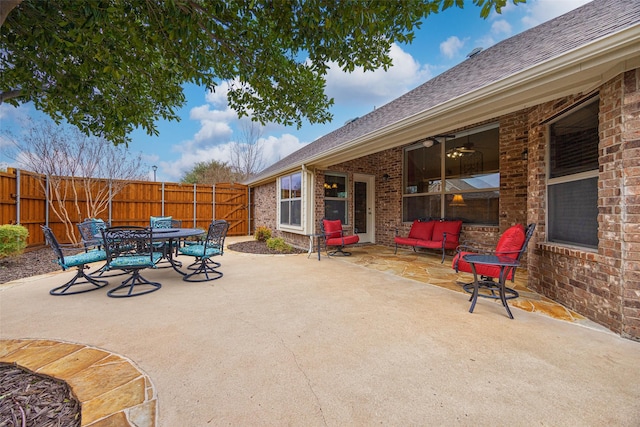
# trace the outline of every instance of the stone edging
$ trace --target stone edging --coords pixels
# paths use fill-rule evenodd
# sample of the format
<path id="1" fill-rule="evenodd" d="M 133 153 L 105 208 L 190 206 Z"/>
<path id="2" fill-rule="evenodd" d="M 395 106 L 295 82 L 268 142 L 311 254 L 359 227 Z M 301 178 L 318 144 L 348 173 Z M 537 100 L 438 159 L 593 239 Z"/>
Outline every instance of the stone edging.
<path id="1" fill-rule="evenodd" d="M 15 364 L 35 372 L 66 381 L 81 405 L 81 426 L 102 427 L 117 425 L 122 426 L 153 427 L 157 426 L 157 399 L 155 389 L 149 377 L 138 369 L 132 362 L 123 357 L 101 349 L 84 345 L 53 340 L 18 339 L 14 340 L 0 340 L 0 362 Z"/>

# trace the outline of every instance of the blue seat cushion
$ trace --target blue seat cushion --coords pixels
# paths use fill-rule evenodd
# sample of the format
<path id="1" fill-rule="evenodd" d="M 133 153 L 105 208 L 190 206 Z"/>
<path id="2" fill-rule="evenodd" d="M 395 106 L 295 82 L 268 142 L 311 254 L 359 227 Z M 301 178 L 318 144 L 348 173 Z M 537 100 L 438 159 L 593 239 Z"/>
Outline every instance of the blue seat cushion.
<path id="1" fill-rule="evenodd" d="M 186 255 L 203 258 L 207 258 L 213 256 L 220 255 L 221 251 L 219 247 L 207 247 L 205 253 L 205 246 L 201 244 L 193 244 L 180 249 L 179 250 L 180 254 Z"/>
<path id="2" fill-rule="evenodd" d="M 115 258 L 109 262 L 109 269 L 118 268 L 116 269 L 131 268 L 153 268 L 158 261 L 162 258 L 162 254 L 155 252 L 151 256 L 145 255 L 122 256 Z"/>
<path id="3" fill-rule="evenodd" d="M 80 253 L 76 255 L 66 256 L 64 258 L 64 264 L 59 259 L 57 264 L 60 264 L 64 269 L 77 266 L 106 260 L 106 252 L 103 250 L 91 250 L 91 251 Z"/>

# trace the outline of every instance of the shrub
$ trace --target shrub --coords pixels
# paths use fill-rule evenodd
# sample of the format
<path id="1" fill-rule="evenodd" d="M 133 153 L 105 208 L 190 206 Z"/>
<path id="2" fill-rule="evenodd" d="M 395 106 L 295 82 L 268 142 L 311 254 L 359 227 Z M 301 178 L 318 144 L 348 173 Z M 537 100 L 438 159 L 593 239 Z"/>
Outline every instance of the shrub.
<path id="1" fill-rule="evenodd" d="M 24 227 L 20 225 L 10 225 L 9 224 L 0 226 L 0 258 L 21 254 L 26 247 L 26 242 L 28 235 L 28 230 Z"/>
<path id="2" fill-rule="evenodd" d="M 265 226 L 261 226 L 256 229 L 254 236 L 255 240 L 262 241 L 266 241 L 271 238 L 272 234 L 271 230 L 267 227 Z"/>
<path id="3" fill-rule="evenodd" d="M 286 243 L 283 239 L 284 238 L 269 238 L 266 243 L 268 248 L 283 253 L 288 253 L 292 252 L 293 248 L 292 246 Z"/>

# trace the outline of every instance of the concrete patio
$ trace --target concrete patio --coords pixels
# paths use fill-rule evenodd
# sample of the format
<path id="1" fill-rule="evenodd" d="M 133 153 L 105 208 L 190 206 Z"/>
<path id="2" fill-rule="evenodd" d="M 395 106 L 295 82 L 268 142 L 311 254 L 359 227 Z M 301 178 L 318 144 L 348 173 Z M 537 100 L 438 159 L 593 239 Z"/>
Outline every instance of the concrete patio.
<path id="1" fill-rule="evenodd" d="M 637 426 L 640 419 L 640 343 L 621 338 L 577 316 L 561 320 L 552 314 L 528 310 L 525 301 L 547 301 L 525 291 L 522 300 L 510 301 L 515 319 L 510 321 L 500 303 L 480 299 L 473 314 L 468 313 L 468 295 L 458 291 L 449 265 L 440 266 L 428 256 L 403 252 L 393 259 L 386 248 L 364 246 L 353 248 L 354 257 L 342 259 L 299 255 L 271 256 L 226 251 L 221 260 L 224 278 L 208 283 L 186 283 L 174 271 L 165 269 L 145 272 L 145 277 L 163 282 L 159 292 L 128 299 L 109 299 L 104 290 L 56 298 L 47 292 L 74 273 L 56 273 L 0 285 L 0 361 L 28 360 L 31 364 L 52 367 L 53 349 L 62 350 L 64 361 L 85 359 L 73 355 L 100 354 L 103 369 L 84 371 L 83 384 L 108 384 L 104 396 L 92 389 L 93 402 L 126 401 L 126 393 L 142 392 L 147 406 L 113 417 L 106 413 L 89 415 L 82 424 L 96 426 L 120 425 L 125 416 L 141 425 L 176 426 L 235 425 L 298 425 L 311 426 L 374 425 L 620 425 Z M 125 373 L 126 382 L 109 379 Z M 112 277 L 110 288 L 120 281 Z"/>

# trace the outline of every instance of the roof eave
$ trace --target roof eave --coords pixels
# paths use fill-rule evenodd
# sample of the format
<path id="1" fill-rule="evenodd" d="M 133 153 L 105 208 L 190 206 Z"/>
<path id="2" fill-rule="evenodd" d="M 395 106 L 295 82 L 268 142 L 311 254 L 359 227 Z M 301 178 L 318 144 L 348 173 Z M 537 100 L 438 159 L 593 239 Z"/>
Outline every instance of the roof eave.
<path id="1" fill-rule="evenodd" d="M 590 43 L 495 82 L 380 129 L 316 155 L 288 165 L 250 183 L 251 187 L 275 180 L 277 176 L 300 169 L 303 165 L 322 168 L 413 142 L 428 136 L 447 132 L 451 130 L 494 118 L 571 94 L 592 91 L 617 74 L 640 66 L 640 25 L 635 25 Z"/>

